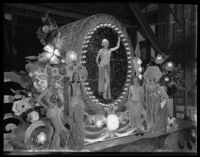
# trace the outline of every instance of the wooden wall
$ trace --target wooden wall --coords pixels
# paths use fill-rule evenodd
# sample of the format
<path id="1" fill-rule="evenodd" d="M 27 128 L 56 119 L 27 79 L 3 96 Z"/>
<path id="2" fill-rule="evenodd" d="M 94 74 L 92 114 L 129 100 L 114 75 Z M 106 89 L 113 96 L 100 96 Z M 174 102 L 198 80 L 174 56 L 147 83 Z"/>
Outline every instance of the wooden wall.
<path id="1" fill-rule="evenodd" d="M 191 110 L 195 110 L 196 109 L 197 97 L 197 88 L 196 84 L 197 78 L 197 48 L 196 50 L 197 44 L 197 6 L 193 5 L 174 4 L 170 5 L 171 8 L 174 12 L 177 19 L 175 19 L 172 15 L 171 13 L 170 18 L 170 23 L 169 28 L 170 26 L 169 32 L 170 30 L 169 43 L 169 48 L 172 52 L 174 61 L 183 65 L 183 67 L 185 74 L 185 87 L 186 89 L 183 95 L 181 96 L 181 92 L 180 90 L 174 98 L 174 102 L 175 110 L 179 110 L 180 112 L 180 108 L 182 108 L 182 112 L 184 115 L 188 115 L 192 120 L 191 114 L 189 114 L 194 111 L 189 111 Z M 180 96 L 181 98 L 182 96 L 182 101 L 180 101 Z M 181 106 L 185 106 L 186 107 L 181 107 Z M 183 117 L 185 116 L 181 116 L 179 117 Z"/>

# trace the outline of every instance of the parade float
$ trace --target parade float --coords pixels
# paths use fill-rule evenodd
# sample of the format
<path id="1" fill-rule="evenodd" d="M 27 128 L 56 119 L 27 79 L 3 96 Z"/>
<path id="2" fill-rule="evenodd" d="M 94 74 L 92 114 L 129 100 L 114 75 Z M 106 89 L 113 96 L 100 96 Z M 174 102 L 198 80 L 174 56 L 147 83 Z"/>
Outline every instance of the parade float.
<path id="1" fill-rule="evenodd" d="M 86 149 L 96 151 L 99 143 L 103 142 L 104 148 L 119 144 L 118 140 L 126 142 L 128 138 L 136 135 L 135 128 L 129 126 L 129 111 L 126 106 L 128 100 L 129 88 L 131 84 L 132 77 L 138 77 L 140 81 L 144 81 L 143 74 L 149 72 L 148 68 L 146 70 L 141 66 L 142 60 L 135 54 L 128 35 L 125 29 L 119 21 L 112 16 L 102 14 L 96 15 L 59 27 L 56 24 L 47 14 L 43 19 L 44 24 L 37 32 L 38 38 L 44 46 L 42 52 L 35 56 L 26 56 L 27 63 L 25 66 L 26 72 L 22 73 L 4 72 L 4 83 L 11 82 L 16 82 L 23 88 L 19 90 L 11 90 L 13 95 L 4 95 L 4 103 L 12 103 L 12 112 L 8 113 L 4 115 L 5 128 L 4 137 L 4 151 L 21 150 L 47 150 L 68 151 L 73 150 L 80 151 Z M 98 94 L 98 68 L 95 61 L 98 51 L 101 47 L 101 42 L 105 37 L 110 43 L 111 48 L 116 45 L 118 37 L 120 38 L 120 46 L 118 50 L 111 55 L 110 64 L 110 77 L 111 99 L 105 99 Z M 156 67 L 160 74 L 159 79 L 164 87 L 179 86 L 173 73 L 176 69 L 174 63 L 168 62 L 165 54 L 158 54 L 153 61 L 153 65 L 149 65 L 149 67 Z M 146 133 L 151 134 L 146 123 L 146 113 L 145 109 L 141 111 L 142 119 L 142 134 L 140 131 L 141 139 Z M 167 117 L 167 130 L 178 127 L 173 117 Z M 52 147 L 52 142 L 57 130 L 60 137 L 59 144 L 54 144 L 58 147 Z M 50 107 L 52 102 L 59 106 L 51 112 L 52 107 Z M 55 93 L 55 97 L 48 101 L 52 97 L 47 93 Z M 76 108 L 70 104 L 81 105 Z M 57 127 L 55 122 L 62 123 Z M 54 118 L 52 114 L 56 114 L 57 118 Z M 62 138 L 66 139 L 62 144 Z M 62 137 L 64 133 L 67 137 Z M 64 129 L 57 129 L 60 127 Z"/>

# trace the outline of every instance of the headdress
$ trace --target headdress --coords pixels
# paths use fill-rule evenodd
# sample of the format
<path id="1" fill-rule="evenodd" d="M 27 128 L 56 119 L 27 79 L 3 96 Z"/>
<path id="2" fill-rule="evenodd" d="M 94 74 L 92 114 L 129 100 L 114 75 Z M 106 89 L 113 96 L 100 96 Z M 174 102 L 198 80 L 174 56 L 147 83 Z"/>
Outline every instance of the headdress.
<path id="1" fill-rule="evenodd" d="M 156 79 L 156 82 L 159 81 L 159 80 L 162 76 L 162 74 L 158 66 L 149 66 L 144 73 L 143 76 L 146 81 L 149 80 L 150 77 L 152 77 Z"/>

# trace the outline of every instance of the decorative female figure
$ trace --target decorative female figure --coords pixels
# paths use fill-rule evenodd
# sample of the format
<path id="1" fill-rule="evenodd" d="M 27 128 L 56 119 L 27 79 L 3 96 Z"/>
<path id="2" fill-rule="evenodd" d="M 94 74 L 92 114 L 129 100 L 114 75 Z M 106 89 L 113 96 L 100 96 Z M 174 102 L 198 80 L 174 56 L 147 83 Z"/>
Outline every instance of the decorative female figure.
<path id="1" fill-rule="evenodd" d="M 56 82 L 56 78 L 52 76 L 53 77 L 49 77 L 48 82 L 48 88 L 47 88 L 39 95 L 37 99 L 38 103 L 46 108 L 46 114 L 50 121 L 54 129 L 54 132 L 50 146 L 51 149 L 60 149 L 60 148 L 65 146 L 68 139 L 68 135 L 69 135 L 68 131 L 65 127 L 62 122 L 63 120 L 63 113 L 64 106 L 61 102 L 60 96 L 58 94 L 56 86 L 55 87 Z M 46 103 L 43 102 L 43 97 Z"/>
<path id="2" fill-rule="evenodd" d="M 129 93 L 127 105 L 129 113 L 129 125 L 134 128 L 137 128 L 138 131 L 141 131 L 142 120 L 141 117 L 143 105 L 144 93 L 143 88 L 140 86 L 139 81 L 137 77 L 136 77 L 132 80 L 134 81 L 134 85 L 131 85 L 129 88 Z"/>
<path id="3" fill-rule="evenodd" d="M 118 37 L 118 42 L 116 47 L 112 48 L 109 49 L 109 41 L 107 39 L 103 39 L 102 42 L 102 44 L 103 48 L 99 50 L 99 51 L 96 58 L 96 62 L 99 69 L 99 78 L 98 87 L 98 91 L 100 95 L 103 95 L 104 99 L 111 99 L 110 81 L 110 61 L 111 53 L 119 48 L 120 44 L 120 37 Z M 99 59 L 100 57 L 100 61 L 99 63 Z"/>
<path id="4" fill-rule="evenodd" d="M 84 144 L 85 133 L 84 116 L 84 104 L 82 100 L 82 88 L 80 82 L 80 78 L 79 73 L 75 72 L 74 71 L 72 78 L 72 82 L 70 92 L 71 98 L 70 96 L 69 105 L 69 113 L 70 127 L 70 131 L 68 145 L 70 149 L 80 150 L 83 148 Z"/>
<path id="5" fill-rule="evenodd" d="M 145 88 L 146 104 L 147 112 L 146 119 L 148 124 L 148 128 L 151 129 L 153 129 L 153 131 L 165 131 L 166 127 L 167 127 L 166 124 L 165 117 L 167 121 L 167 114 L 163 114 L 165 109 L 167 109 L 166 105 L 167 99 L 168 101 L 168 96 L 164 89 L 158 83 L 159 80 L 162 75 L 163 74 L 159 71 L 158 67 L 152 66 L 150 66 L 146 71 L 144 74 L 144 77 L 146 81 Z"/>

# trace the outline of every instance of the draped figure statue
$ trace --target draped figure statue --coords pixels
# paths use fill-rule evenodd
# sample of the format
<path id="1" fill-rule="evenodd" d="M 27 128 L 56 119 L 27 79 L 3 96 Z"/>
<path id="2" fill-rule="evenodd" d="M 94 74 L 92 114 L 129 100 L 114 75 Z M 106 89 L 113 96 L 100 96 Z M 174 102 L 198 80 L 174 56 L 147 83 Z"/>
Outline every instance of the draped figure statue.
<path id="1" fill-rule="evenodd" d="M 48 80 L 48 88 L 47 88 L 38 96 L 37 100 L 39 104 L 43 106 L 46 110 L 46 115 L 49 119 L 54 129 L 54 133 L 51 141 L 50 148 L 55 150 L 63 148 L 66 146 L 66 141 L 68 141 L 69 132 L 65 127 L 63 123 L 63 111 L 64 107 L 63 103 L 63 99 L 61 96 L 62 91 L 58 90 L 55 85 L 56 80 L 54 77 L 50 77 Z M 44 98 L 45 102 L 43 100 Z"/>
<path id="2" fill-rule="evenodd" d="M 71 85 L 69 89 L 70 96 L 69 105 L 69 118 L 70 124 L 69 122 L 70 128 L 69 139 L 68 144 L 69 148 L 75 150 L 79 150 L 83 149 L 84 143 L 85 133 L 84 114 L 84 104 L 82 98 L 82 86 L 81 86 L 79 73 L 75 72 L 74 72 L 72 77 L 72 81 Z"/>
<path id="3" fill-rule="evenodd" d="M 110 61 L 111 53 L 119 48 L 120 44 L 120 37 L 118 37 L 118 42 L 116 47 L 112 48 L 108 48 L 109 46 L 109 41 L 107 39 L 103 39 L 102 42 L 102 46 L 103 48 L 99 50 L 96 58 L 96 62 L 98 67 L 99 73 L 98 85 L 98 89 L 99 95 L 102 95 L 104 99 L 111 99 L 110 79 Z M 100 63 L 99 61 L 100 58 Z"/>
<path id="4" fill-rule="evenodd" d="M 159 132 L 164 131 L 165 133 L 167 126 L 167 116 L 168 118 L 167 109 L 167 103 L 169 98 L 165 90 L 158 82 L 162 75 L 162 74 L 157 66 L 151 66 L 147 68 L 148 69 L 144 72 L 145 86 L 144 84 L 145 94 L 145 105 L 147 114 L 146 117 L 148 128 L 149 129 L 155 132 Z"/>
<path id="5" fill-rule="evenodd" d="M 144 92 L 143 88 L 140 86 L 139 81 L 137 77 L 135 77 L 133 81 L 134 81 L 134 84 L 129 87 L 129 92 L 128 101 L 126 105 L 128 109 L 129 117 L 129 123 L 130 127 L 135 128 L 139 132 L 141 132 L 142 128 L 142 117 L 141 119 L 142 110 L 143 106 Z"/>

